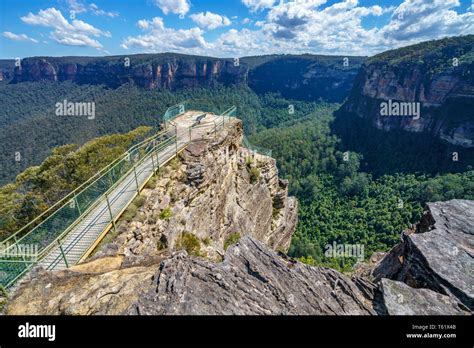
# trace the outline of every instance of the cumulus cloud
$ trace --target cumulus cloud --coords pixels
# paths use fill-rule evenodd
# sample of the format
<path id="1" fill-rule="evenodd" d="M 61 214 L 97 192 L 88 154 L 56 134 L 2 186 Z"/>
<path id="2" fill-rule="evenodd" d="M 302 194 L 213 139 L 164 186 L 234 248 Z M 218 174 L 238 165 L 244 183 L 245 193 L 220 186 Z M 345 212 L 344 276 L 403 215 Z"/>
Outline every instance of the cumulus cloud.
<path id="1" fill-rule="evenodd" d="M 411 41 L 428 39 L 461 34 L 473 33 L 474 14 L 468 12 L 464 14 L 458 14 L 453 9 L 461 4 L 456 0 L 433 0 L 429 2 L 421 0 L 407 0 L 394 11 L 391 22 L 381 31 L 386 39 L 397 41 Z"/>
<path id="2" fill-rule="evenodd" d="M 25 34 L 15 34 L 11 32 L 7 31 L 6 31 L 2 33 L 2 36 L 14 41 L 26 41 L 36 43 L 38 43 L 39 42 L 35 39 L 29 37 Z"/>
<path id="3" fill-rule="evenodd" d="M 57 42 L 61 44 L 75 46 L 83 46 L 96 48 L 100 48 L 103 46 L 97 40 L 91 37 L 99 37 L 103 36 L 108 37 L 112 36 L 109 32 L 105 32 L 83 21 L 75 19 L 70 22 L 64 18 L 60 11 L 53 8 L 47 8 L 49 9 L 39 11 L 38 14 L 29 13 L 28 15 L 21 17 L 22 21 L 27 24 L 47 27 L 55 29 L 50 33 L 50 37 Z"/>
<path id="4" fill-rule="evenodd" d="M 170 13 L 182 15 L 184 15 L 189 12 L 190 8 L 190 2 L 187 0 L 155 0 L 155 4 L 162 10 L 165 15 L 167 15 Z"/>
<path id="5" fill-rule="evenodd" d="M 266 16 L 255 23 L 254 30 L 246 29 L 230 29 L 212 41 L 205 41 L 203 30 L 211 28 L 202 22 L 197 29 L 178 30 L 165 27 L 162 20 L 142 20 L 136 24 L 146 32 L 141 36 L 126 38 L 122 46 L 161 51 L 175 51 L 187 53 L 230 57 L 278 53 L 306 53 L 327 54 L 372 55 L 386 50 L 408 45 L 422 41 L 463 34 L 474 34 L 474 14 L 470 11 L 460 14 L 455 10 L 460 4 L 459 0 L 405 0 L 398 6 L 371 5 L 362 6 L 358 0 L 341 0 L 329 3 L 325 0 L 287 0 L 275 1 L 241 0 L 252 11 L 267 9 Z M 367 27 L 365 19 L 372 16 L 379 17 L 385 14 L 391 15 L 384 25 Z M 216 20 L 214 25 L 224 22 Z M 242 23 L 249 22 L 243 17 Z"/>
<path id="6" fill-rule="evenodd" d="M 267 8 L 271 8 L 276 2 L 276 0 L 242 0 L 242 3 L 246 6 L 252 11 L 254 12 L 262 10 Z"/>
<path id="7" fill-rule="evenodd" d="M 134 48 L 140 50 L 160 52 L 176 51 L 177 52 L 185 50 L 188 53 L 197 53 L 210 47 L 203 37 L 204 31 L 199 27 L 184 30 L 182 29 L 178 30 L 164 27 L 163 19 L 157 16 L 151 20 L 142 19 L 137 22 L 137 26 L 144 31 L 144 34 L 133 37 L 130 36 L 123 40 L 121 47 L 125 49 L 130 49 Z"/>
<path id="8" fill-rule="evenodd" d="M 189 16 L 199 27 L 211 30 L 221 27 L 228 26 L 232 23 L 228 17 L 215 14 L 208 11 L 206 13 L 200 12 L 202 13 L 193 14 Z"/>
<path id="9" fill-rule="evenodd" d="M 73 11 L 77 14 L 88 12 L 98 16 L 104 16 L 112 18 L 120 16 L 119 15 L 119 13 L 115 11 L 105 11 L 101 9 L 94 3 L 88 4 L 84 1 L 80 0 L 67 0 L 68 5 L 71 11 Z"/>

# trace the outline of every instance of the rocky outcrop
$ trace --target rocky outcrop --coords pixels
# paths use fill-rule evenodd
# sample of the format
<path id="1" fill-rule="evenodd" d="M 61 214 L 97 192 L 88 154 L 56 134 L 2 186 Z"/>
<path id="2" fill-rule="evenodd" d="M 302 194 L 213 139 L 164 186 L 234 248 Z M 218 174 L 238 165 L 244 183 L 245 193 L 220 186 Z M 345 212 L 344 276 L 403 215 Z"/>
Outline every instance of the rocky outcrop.
<path id="1" fill-rule="evenodd" d="M 460 200 L 452 200 L 447 202 L 427 203 L 428 209 L 422 220 L 415 228 L 416 233 L 408 232 L 403 235 L 403 242 L 392 249 L 372 271 L 373 281 L 378 282 L 385 278 L 405 283 L 411 289 L 388 282 L 381 284 L 383 293 L 391 292 L 384 297 L 390 303 L 396 294 L 400 294 L 406 298 L 403 291 L 408 290 L 414 297 L 406 313 L 427 314 L 426 304 L 428 300 L 418 301 L 415 298 L 436 298 L 451 308 L 454 302 L 463 312 L 474 311 L 474 201 Z M 437 311 L 436 307 L 432 307 L 432 311 Z M 433 304 L 438 303 L 433 299 Z M 400 307 L 397 311 L 403 311 Z"/>
<path id="2" fill-rule="evenodd" d="M 385 131 L 402 130 L 412 132 L 425 132 L 450 144 L 474 149 L 474 64 L 472 57 L 474 50 L 474 35 L 450 39 L 446 39 L 417 45 L 383 53 L 370 59 L 361 68 L 349 97 L 342 110 L 369 120 L 374 127 Z M 420 103 L 420 115 L 399 116 L 395 115 L 387 116 L 381 112 L 381 104 L 389 101 L 400 103 Z"/>
<path id="3" fill-rule="evenodd" d="M 232 314 L 236 315 L 265 314 L 299 314 L 360 315 L 375 314 L 372 304 L 373 285 L 368 283 L 360 284 L 332 269 L 309 266 L 283 257 L 252 237 L 247 236 L 227 250 L 223 262 L 217 263 L 189 256 L 183 250 L 161 260 L 156 259 L 146 266 L 124 267 L 120 260 L 116 261 L 122 268 L 110 269 L 105 261 L 100 259 L 68 270 L 52 273 L 40 273 L 28 284 L 24 284 L 8 307 L 7 314 L 70 314 L 79 315 L 102 314 L 161 315 L 184 314 Z M 106 270 L 98 273 L 101 266 Z"/>
<path id="4" fill-rule="evenodd" d="M 469 313 L 459 305 L 459 302 L 448 296 L 426 289 L 415 289 L 401 282 L 386 279 L 382 279 L 380 285 L 383 296 L 383 303 L 386 310 L 386 314 L 391 315 L 465 315 Z"/>
<path id="5" fill-rule="evenodd" d="M 230 239 L 250 235 L 276 250 L 286 251 L 289 247 L 292 234 L 296 226 L 298 205 L 295 197 L 288 197 L 287 182 L 279 179 L 275 159 L 254 153 L 241 146 L 243 131 L 241 121 L 233 118 L 215 138 L 191 143 L 181 155 L 179 161 L 174 161 L 160 172 L 159 177 L 151 187 L 143 192 L 144 202 L 133 220 L 122 224 L 119 229 L 121 233 L 116 240 L 99 253 L 99 255 L 123 254 L 136 263 L 160 252 L 164 249 L 175 250 L 181 243 L 183 235 L 190 234 L 196 237 L 194 243 L 198 243 L 196 252 L 214 260 L 220 260 Z"/>

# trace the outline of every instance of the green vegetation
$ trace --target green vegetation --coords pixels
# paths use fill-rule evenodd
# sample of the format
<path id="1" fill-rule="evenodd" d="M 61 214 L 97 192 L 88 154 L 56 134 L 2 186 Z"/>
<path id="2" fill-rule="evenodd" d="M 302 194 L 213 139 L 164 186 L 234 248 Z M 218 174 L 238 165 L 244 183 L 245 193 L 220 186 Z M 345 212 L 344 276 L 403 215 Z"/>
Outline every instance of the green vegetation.
<path id="1" fill-rule="evenodd" d="M 211 240 L 210 237 L 206 237 L 202 239 L 203 244 L 207 246 L 209 246 L 211 244 Z"/>
<path id="2" fill-rule="evenodd" d="M 252 183 L 257 183 L 260 177 L 260 170 L 258 168 L 254 167 L 251 167 L 249 171 L 250 177 L 250 182 Z"/>
<path id="3" fill-rule="evenodd" d="M 129 133 L 106 136 L 92 140 L 80 147 L 76 145 L 65 145 L 54 149 L 51 154 L 41 165 L 28 168 L 16 177 L 16 182 L 0 187 L 0 218 L 3 222 L 0 228 L 0 239 L 3 239 L 20 228 L 63 198 L 72 191 L 123 154 L 129 147 L 149 134 L 150 127 L 140 127 Z"/>
<path id="4" fill-rule="evenodd" d="M 179 237 L 176 243 L 175 248 L 177 250 L 185 250 L 189 255 L 201 257 L 205 257 L 205 254 L 201 252 L 201 247 L 199 238 L 193 234 L 188 232 L 183 232 Z"/>
<path id="5" fill-rule="evenodd" d="M 386 175 L 379 177 L 360 171 L 362 156 L 353 152 L 342 153 L 340 140 L 331 132 L 332 114 L 337 105 L 321 108 L 300 122 L 284 124 L 280 127 L 267 130 L 250 137 L 253 143 L 271 149 L 279 167 L 281 176 L 289 179 L 289 191 L 299 199 L 299 222 L 288 254 L 310 264 L 324 265 L 346 271 L 357 261 L 350 258 L 329 258 L 324 256 L 325 246 L 334 242 L 341 244 L 364 244 L 365 257 L 369 257 L 374 251 L 387 250 L 398 242 L 400 233 L 421 217 L 423 205 L 427 202 L 457 198 L 474 199 L 474 171 L 439 175 L 432 175 L 415 173 Z M 378 149 L 383 154 L 385 150 L 381 145 Z"/>
<path id="6" fill-rule="evenodd" d="M 229 246 L 230 246 L 236 243 L 240 240 L 241 236 L 240 233 L 236 232 L 232 232 L 225 240 L 224 243 L 224 250 L 227 250 Z"/>
<path id="7" fill-rule="evenodd" d="M 172 211 L 170 207 L 166 207 L 159 215 L 159 218 L 162 220 L 167 220 L 171 219 L 172 215 Z"/>
<path id="8" fill-rule="evenodd" d="M 317 107 L 316 103 L 287 100 L 276 94 L 266 94 L 259 96 L 248 87 L 240 86 L 188 89 L 173 92 L 165 90 L 146 90 L 130 84 L 126 84 L 114 89 L 98 85 L 78 85 L 71 82 L 27 82 L 16 84 L 0 84 L 0 149 L 0 185 L 14 180 L 15 176 L 30 166 L 38 165 L 51 154 L 53 148 L 72 143 L 81 145 L 90 140 L 104 135 L 128 132 L 137 127 L 145 125 L 157 128 L 166 109 L 184 100 L 196 101 L 211 110 L 222 111 L 232 105 L 236 105 L 243 120 L 246 133 L 250 134 L 262 129 L 276 126 L 283 122 L 303 117 Z M 94 101 L 96 105 L 96 116 L 92 121 L 84 117 L 55 116 L 55 104 L 64 100 L 73 101 Z M 290 104 L 294 106 L 295 114 L 289 114 L 288 109 Z"/>
<path id="9" fill-rule="evenodd" d="M 402 64 L 411 65 L 420 65 L 425 73 L 430 74 L 424 76 L 427 78 L 432 74 L 446 69 L 447 66 L 452 66 L 452 62 L 446 61 L 447 56 L 451 58 L 455 57 L 458 58 L 460 64 L 468 64 L 474 62 L 474 35 L 461 36 L 446 38 L 439 40 L 428 41 L 413 45 L 384 52 L 368 59 L 366 64 L 381 63 L 392 65 L 398 65 Z"/>

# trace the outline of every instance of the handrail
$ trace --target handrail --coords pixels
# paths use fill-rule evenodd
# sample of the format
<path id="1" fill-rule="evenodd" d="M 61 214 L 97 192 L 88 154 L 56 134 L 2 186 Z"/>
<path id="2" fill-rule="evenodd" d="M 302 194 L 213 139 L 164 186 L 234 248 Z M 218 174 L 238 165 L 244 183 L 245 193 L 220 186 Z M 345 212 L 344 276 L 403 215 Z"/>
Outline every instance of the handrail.
<path id="1" fill-rule="evenodd" d="M 32 266 L 42 260 L 51 250 L 57 246 L 57 243 L 64 239 L 74 227 L 88 215 L 90 211 L 96 208 L 103 201 L 105 196 L 114 190 L 118 185 L 122 183 L 124 178 L 128 176 L 132 171 L 149 158 L 159 148 L 165 145 L 168 146 L 176 137 L 176 135 L 165 140 L 148 151 L 148 153 L 141 159 L 137 162 L 118 180 L 103 194 L 85 211 L 73 222 L 68 227 L 65 231 L 64 231 L 46 246 L 36 257 L 35 261 L 18 261 L 0 260 L 2 262 L 9 262 L 11 263 L 16 262 L 27 263 L 31 264 L 28 266 L 6 285 L 7 287 L 11 286 L 16 280 L 31 269 Z M 18 244 L 21 240 L 16 241 Z M 56 262 L 56 258 L 53 262 Z"/>
<path id="2" fill-rule="evenodd" d="M 22 227 L 22 228 L 2 241 L 0 243 L 5 244 L 10 240 L 15 238 L 28 227 L 35 223 L 39 219 L 56 208 L 61 203 L 65 203 L 70 201 L 77 193 L 82 192 L 85 185 L 94 183 L 96 181 L 106 172 L 112 167 L 116 165 L 121 160 L 131 152 L 137 146 L 143 143 L 149 139 L 155 138 L 158 136 L 165 134 L 170 131 L 165 130 L 131 147 L 123 154 L 101 169 L 87 180 L 54 204 L 35 218 Z M 47 218 L 40 222 L 43 223 Z M 91 180 L 96 179 L 93 181 Z"/>
<path id="3" fill-rule="evenodd" d="M 58 245 L 65 245 L 65 252 L 61 249 L 62 256 L 58 256 L 47 265 L 51 265 L 64 257 L 67 266 L 66 256 L 85 235 L 81 232 L 66 244 L 62 244 L 71 231 L 96 208 L 115 190 L 134 172 L 142 176 L 149 166 L 138 168 L 146 161 L 152 160 L 155 153 L 157 154 L 158 168 L 176 155 L 192 142 L 191 129 L 201 128 L 201 125 L 189 126 L 190 136 L 189 140 L 179 139 L 186 131 L 178 133 L 178 127 L 162 131 L 130 147 L 128 151 L 105 167 L 32 221 L 14 234 L 5 240 L 15 239 L 15 246 L 29 236 L 34 243 L 39 243 L 41 249 L 34 260 L 27 261 L 23 260 L 0 260 L 0 262 L 26 264 L 25 268 L 5 268 L 13 278 L 8 277 L 8 287 L 13 284 L 36 264 L 42 260 L 54 250 Z M 217 132 L 224 127 L 227 118 L 235 114 L 237 107 L 233 106 L 216 116 L 223 117 L 207 125 L 211 130 L 215 138 Z M 158 153 L 176 142 L 176 151 L 173 155 L 168 152 L 165 162 L 159 162 Z M 48 216 L 32 229 L 17 239 L 18 234 L 47 213 L 51 211 L 54 207 L 58 208 Z M 109 225 L 96 238 L 92 245 L 97 241 L 107 228 L 110 228 L 110 223 L 114 223 L 121 213 L 113 213 Z M 141 185 L 136 182 L 138 191 L 154 174 L 154 170 L 151 175 L 140 178 Z M 139 155 L 137 162 L 128 157 L 134 153 Z M 56 218 L 48 225 L 42 225 L 54 216 Z M 115 199 L 124 193 L 117 191 Z M 66 206 L 74 201 L 78 206 Z M 80 209 L 79 200 L 85 210 Z M 32 234 L 39 228 L 38 233 Z M 131 160 L 131 167 L 127 164 Z M 161 137 L 158 143 L 154 142 Z M 53 228 L 50 234 L 49 227 Z"/>

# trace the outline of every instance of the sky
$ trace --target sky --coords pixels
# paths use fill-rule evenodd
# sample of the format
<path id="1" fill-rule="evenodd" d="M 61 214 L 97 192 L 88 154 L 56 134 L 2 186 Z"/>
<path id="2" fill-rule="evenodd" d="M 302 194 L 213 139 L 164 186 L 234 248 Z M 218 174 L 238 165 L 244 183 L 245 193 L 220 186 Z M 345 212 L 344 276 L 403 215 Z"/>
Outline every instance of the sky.
<path id="1" fill-rule="evenodd" d="M 171 52 L 219 57 L 238 57 L 269 54 L 290 54 L 371 55 L 387 50 L 429 40 L 450 36 L 474 34 L 474 0 L 201 0 L 0 0 L 0 58 L 21 58 L 35 56 L 95 56 Z"/>

